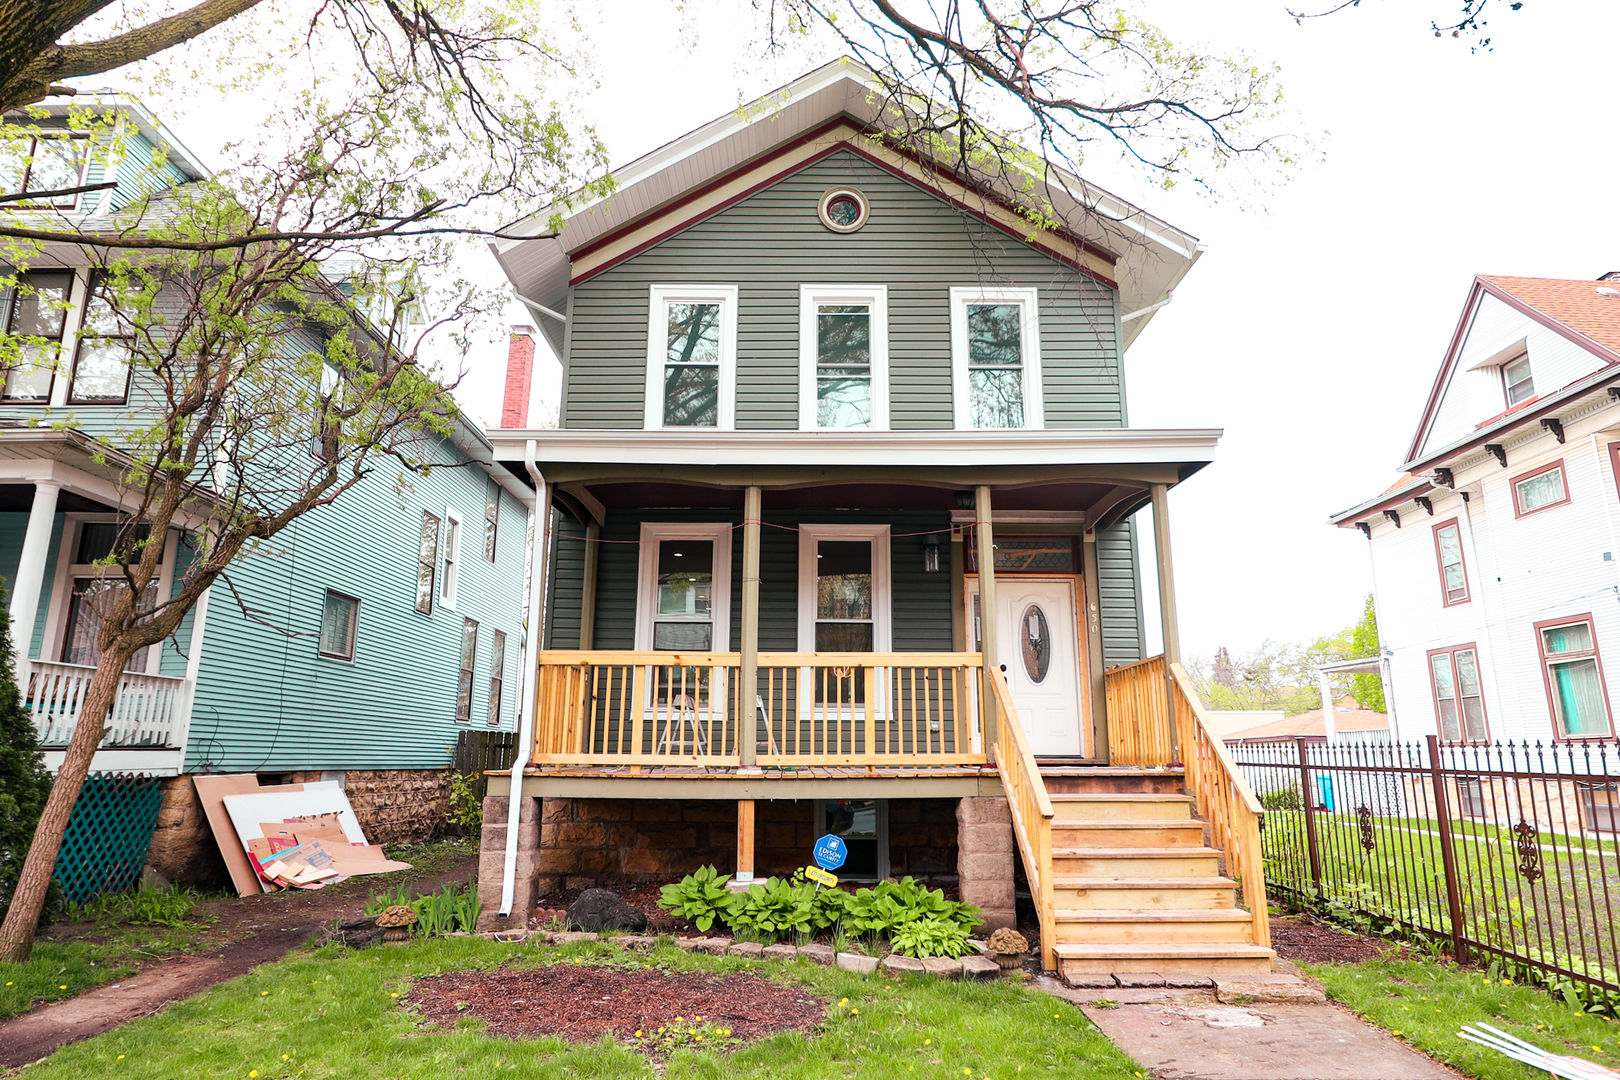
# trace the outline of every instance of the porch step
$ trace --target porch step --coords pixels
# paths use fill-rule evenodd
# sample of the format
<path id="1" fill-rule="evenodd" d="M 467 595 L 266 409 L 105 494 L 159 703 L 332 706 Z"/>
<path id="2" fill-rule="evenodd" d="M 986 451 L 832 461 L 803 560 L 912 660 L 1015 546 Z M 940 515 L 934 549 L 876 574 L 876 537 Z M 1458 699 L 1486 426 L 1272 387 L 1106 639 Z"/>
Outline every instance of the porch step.
<path id="1" fill-rule="evenodd" d="M 1054 948 L 1060 972 L 1067 974 L 1086 974 L 1094 972 L 1227 975 L 1271 972 L 1275 953 L 1272 949 L 1248 943 L 1159 943 L 1147 944 L 1101 943 L 1092 944 L 1059 943 Z"/>
<path id="2" fill-rule="evenodd" d="M 1206 847 L 1083 847 L 1053 848 L 1053 877 L 1214 877 L 1218 872 L 1219 851 Z"/>
<path id="3" fill-rule="evenodd" d="M 1048 795 L 1055 812 L 1054 825 L 1060 825 L 1074 822 L 1108 820 L 1186 820 L 1191 818 L 1194 800 L 1190 796 L 1166 793 L 1074 793 Z"/>
<path id="4" fill-rule="evenodd" d="M 1229 878 L 1217 876 L 1162 877 L 1082 877 L 1054 875 L 1054 895 L 1056 907 L 1061 910 L 1135 910 L 1139 911 L 1231 909 L 1235 907 L 1237 882 Z"/>
<path id="5" fill-rule="evenodd" d="M 1249 912 L 1233 907 L 1224 908 L 1147 911 L 1132 909 L 1060 909 L 1055 912 L 1057 941 L 1094 944 L 1213 943 L 1253 943 L 1253 921 Z"/>
<path id="6" fill-rule="evenodd" d="M 1140 848 L 1151 846 L 1179 850 L 1185 848 L 1203 848 L 1205 823 L 1189 819 L 1179 820 L 1168 819 L 1140 821 L 1111 820 L 1079 822 L 1053 819 L 1053 843 L 1055 848 L 1076 849 L 1103 848 Z"/>
<path id="7" fill-rule="evenodd" d="M 1184 794 L 1184 770 L 1149 770 L 1120 767 L 1050 767 L 1039 769 L 1049 796 L 1069 794 Z"/>

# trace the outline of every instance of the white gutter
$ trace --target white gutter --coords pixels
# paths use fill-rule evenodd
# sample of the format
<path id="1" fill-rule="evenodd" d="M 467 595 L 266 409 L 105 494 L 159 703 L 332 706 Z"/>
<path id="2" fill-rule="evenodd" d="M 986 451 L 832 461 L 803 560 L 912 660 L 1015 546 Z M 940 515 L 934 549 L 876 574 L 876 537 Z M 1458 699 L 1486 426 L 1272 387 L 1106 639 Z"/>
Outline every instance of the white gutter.
<path id="1" fill-rule="evenodd" d="M 510 917 L 515 891 L 515 879 L 522 806 L 522 785 L 533 739 L 533 723 L 536 707 L 538 659 L 544 588 L 546 542 L 549 523 L 541 518 L 548 516 L 545 481 L 535 465 L 536 440 L 528 439 L 525 448 L 525 462 L 529 475 L 535 486 L 534 533 L 530 554 L 530 588 L 527 617 L 525 661 L 522 684 L 517 753 L 512 765 L 499 915 L 503 918 Z"/>
<path id="2" fill-rule="evenodd" d="M 513 295 L 532 310 L 538 313 L 552 318 L 566 326 L 567 320 L 566 316 L 527 297 L 513 288 Z"/>
<path id="3" fill-rule="evenodd" d="M 1121 317 L 1121 323 L 1127 323 L 1141 317 L 1147 316 L 1171 303 L 1174 293 L 1170 292 L 1162 300 L 1131 312 Z"/>

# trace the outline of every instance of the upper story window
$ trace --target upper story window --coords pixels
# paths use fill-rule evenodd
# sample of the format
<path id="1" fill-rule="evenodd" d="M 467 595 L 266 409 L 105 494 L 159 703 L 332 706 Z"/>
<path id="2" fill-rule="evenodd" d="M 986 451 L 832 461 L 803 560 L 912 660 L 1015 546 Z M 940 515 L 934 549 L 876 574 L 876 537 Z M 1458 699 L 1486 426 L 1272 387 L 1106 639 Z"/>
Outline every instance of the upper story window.
<path id="1" fill-rule="evenodd" d="M 1570 502 L 1563 470 L 1564 463 L 1562 459 L 1516 477 L 1512 480 L 1516 517 L 1522 517 L 1531 513 Z"/>
<path id="2" fill-rule="evenodd" d="M 1505 364 L 1501 368 L 1507 404 L 1510 408 L 1536 395 L 1528 354 L 1525 354 Z"/>
<path id="3" fill-rule="evenodd" d="M 353 660 L 358 611 L 360 601 L 356 598 L 327 589 L 324 598 L 319 644 L 319 655 L 335 659 Z"/>
<path id="4" fill-rule="evenodd" d="M 15 283 L 0 288 L 0 330 L 15 340 L 0 343 L 0 367 L 5 373 L 0 390 L 0 401 L 44 404 L 49 402 L 73 284 L 73 274 L 56 272 L 32 272 L 16 275 Z"/>
<path id="5" fill-rule="evenodd" d="M 492 635 L 491 668 L 487 714 L 487 723 L 491 726 L 499 726 L 502 719 L 505 656 L 506 652 L 506 633 L 497 629 Z"/>
<path id="6" fill-rule="evenodd" d="M 1434 537 L 1442 587 L 1443 601 L 1446 606 L 1464 603 L 1469 600 L 1469 591 L 1465 564 L 1460 540 L 1460 528 L 1458 518 L 1434 526 Z"/>
<path id="7" fill-rule="evenodd" d="M 888 354 L 886 286 L 802 285 L 801 292 L 800 343 L 800 429 L 850 429 L 887 430 L 888 426 Z"/>
<path id="8" fill-rule="evenodd" d="M 1039 347 L 1038 300 L 1036 289 L 951 288 L 952 367 L 955 426 L 960 429 L 1011 429 L 1044 427 Z"/>
<path id="9" fill-rule="evenodd" d="M 431 616 L 433 609 L 435 580 L 437 569 L 440 519 L 434 514 L 423 512 L 421 526 L 415 608 L 420 613 Z"/>
<path id="10" fill-rule="evenodd" d="M 870 215 L 870 205 L 863 191 L 852 187 L 833 187 L 823 193 L 818 204 L 818 214 L 823 224 L 832 231 L 845 234 L 857 231 L 865 225 Z"/>
<path id="11" fill-rule="evenodd" d="M 486 483 L 486 509 L 483 552 L 486 561 L 494 562 L 496 557 L 500 510 L 501 506 L 501 487 L 494 477 L 489 477 Z"/>
<path id="12" fill-rule="evenodd" d="M 675 428 L 706 428 L 726 430 L 734 429 L 737 287 L 709 285 L 687 286 L 653 285 L 651 289 L 644 427 L 649 430 Z"/>
<path id="13" fill-rule="evenodd" d="M 1610 737 L 1611 729 L 1608 698 L 1604 683 L 1592 617 L 1585 615 L 1570 619 L 1537 624 L 1538 644 L 1544 666 L 1545 682 L 1557 734 L 1562 738 Z"/>
<path id="14" fill-rule="evenodd" d="M 133 329 L 122 320 L 100 287 L 91 290 L 77 343 L 68 400 L 68 404 L 121 404 L 127 401 L 130 378 L 130 361 L 134 343 Z"/>
<path id="15" fill-rule="evenodd" d="M 447 508 L 446 515 L 447 526 L 444 545 L 441 590 L 441 600 L 445 605 L 453 610 L 457 604 L 459 585 L 459 578 L 461 527 L 461 515 L 454 510 Z"/>
<path id="16" fill-rule="evenodd" d="M 0 149 L 0 190 L 7 194 L 38 194 L 37 198 L 0 204 L 0 208 L 32 208 L 75 209 L 80 194 L 61 192 L 81 186 L 90 144 L 86 133 L 42 134 L 30 139 L 7 142 Z"/>
<path id="17" fill-rule="evenodd" d="M 459 664 L 456 720 L 462 722 L 470 721 L 471 715 L 474 671 L 479 624 L 473 619 L 464 619 Z"/>

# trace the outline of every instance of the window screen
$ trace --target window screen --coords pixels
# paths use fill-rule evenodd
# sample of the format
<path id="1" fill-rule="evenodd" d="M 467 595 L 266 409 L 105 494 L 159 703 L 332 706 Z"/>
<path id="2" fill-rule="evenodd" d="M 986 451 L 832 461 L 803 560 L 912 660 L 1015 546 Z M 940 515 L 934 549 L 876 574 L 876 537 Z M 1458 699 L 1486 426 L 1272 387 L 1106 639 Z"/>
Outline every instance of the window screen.
<path id="1" fill-rule="evenodd" d="M 325 594 L 322 619 L 319 650 L 322 655 L 348 660 L 353 658 L 359 600 L 328 590 Z"/>

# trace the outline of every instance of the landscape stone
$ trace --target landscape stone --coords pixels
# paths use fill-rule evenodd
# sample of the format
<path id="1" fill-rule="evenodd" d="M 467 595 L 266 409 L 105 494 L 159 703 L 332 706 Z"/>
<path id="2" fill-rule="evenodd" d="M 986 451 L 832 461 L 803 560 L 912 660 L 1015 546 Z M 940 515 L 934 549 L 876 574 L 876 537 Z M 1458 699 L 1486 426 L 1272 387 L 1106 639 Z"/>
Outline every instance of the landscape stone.
<path id="1" fill-rule="evenodd" d="M 835 961 L 835 951 L 829 946 L 817 944 L 812 944 L 797 948 L 797 955 L 802 959 L 807 958 L 818 964 L 825 966 L 832 966 Z"/>
<path id="2" fill-rule="evenodd" d="M 799 951 L 796 947 L 786 944 L 774 944 L 763 949 L 763 956 L 768 959 L 793 960 L 798 956 Z"/>
<path id="3" fill-rule="evenodd" d="M 1303 1004 L 1324 1003 L 1326 999 L 1321 989 L 1295 976 L 1281 975 L 1247 975 L 1214 979 L 1216 998 L 1224 1003 L 1282 1003 Z"/>
<path id="4" fill-rule="evenodd" d="M 878 958 L 849 953 L 839 952 L 836 956 L 837 967 L 859 974 L 870 974 L 876 971 L 879 963 Z"/>
<path id="5" fill-rule="evenodd" d="M 925 971 L 929 974 L 946 978 L 955 978 L 960 976 L 962 972 L 962 964 L 960 960 L 946 957 L 929 957 L 922 960 Z"/>
<path id="6" fill-rule="evenodd" d="M 558 945 L 564 945 L 599 940 L 599 934 L 587 932 L 575 932 L 565 931 L 563 932 L 545 932 L 545 939 L 549 944 Z"/>
<path id="7" fill-rule="evenodd" d="M 1064 973 L 1062 977 L 1064 982 L 1069 986 L 1078 989 L 1111 989 L 1117 986 L 1114 976 L 1109 973 Z"/>
<path id="8" fill-rule="evenodd" d="M 612 939 L 615 943 L 628 950 L 644 950 L 653 948 L 657 943 L 657 937 L 638 935 L 620 935 Z"/>
<path id="9" fill-rule="evenodd" d="M 994 980 L 1000 976 L 1001 970 L 998 963 L 986 956 L 974 954 L 968 954 L 960 960 L 963 978 L 979 980 Z M 1009 975 L 1017 975 L 1023 972 L 1009 972 Z"/>
<path id="10" fill-rule="evenodd" d="M 647 915 L 608 890 L 592 888 L 584 891 L 566 913 L 568 926 L 587 931 L 612 930 L 639 934 L 648 927 Z"/>
<path id="11" fill-rule="evenodd" d="M 1126 972 L 1124 973 L 1116 973 L 1116 978 L 1120 987 L 1131 988 L 1154 988 L 1166 986 L 1165 977 L 1159 973 L 1143 972 Z"/>
<path id="12" fill-rule="evenodd" d="M 698 951 L 699 945 L 707 939 L 701 938 L 682 938 L 678 937 L 673 940 L 676 947 L 684 951 L 691 952 Z"/>
<path id="13" fill-rule="evenodd" d="M 1212 976 L 1193 974 L 1169 974 L 1164 977 L 1164 985 L 1173 988 L 1208 988 L 1215 986 L 1215 980 Z"/>
<path id="14" fill-rule="evenodd" d="M 698 940 L 697 952 L 723 957 L 734 942 L 729 937 L 711 937 Z"/>
<path id="15" fill-rule="evenodd" d="M 921 959 L 901 956 L 897 954 L 891 954 L 883 958 L 882 965 L 886 971 L 894 973 L 905 972 L 922 973 L 926 970 Z"/>
<path id="16" fill-rule="evenodd" d="M 746 942 L 732 944 L 727 951 L 727 955 L 738 957 L 749 960 L 759 960 L 763 958 L 764 947 L 760 943 Z"/>

